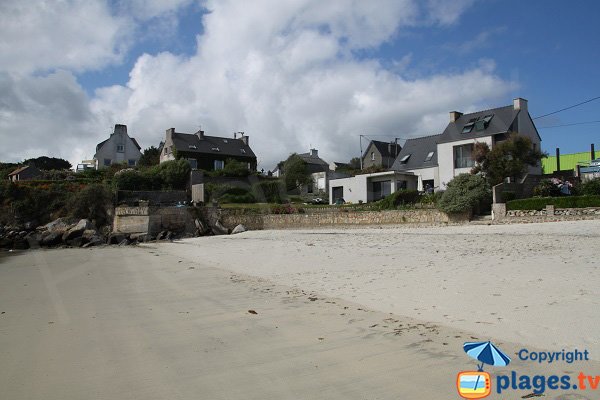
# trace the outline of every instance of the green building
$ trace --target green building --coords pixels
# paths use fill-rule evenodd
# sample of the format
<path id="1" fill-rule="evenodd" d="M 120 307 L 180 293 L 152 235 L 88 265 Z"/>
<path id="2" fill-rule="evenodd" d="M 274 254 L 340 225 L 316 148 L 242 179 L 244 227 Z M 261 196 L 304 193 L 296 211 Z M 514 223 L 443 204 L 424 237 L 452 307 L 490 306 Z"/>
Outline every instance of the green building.
<path id="1" fill-rule="evenodd" d="M 560 166 L 561 170 L 569 170 L 576 169 L 577 165 L 587 166 L 591 160 L 591 151 L 583 152 L 568 154 L 560 154 Z M 555 172 L 557 168 L 556 156 L 550 156 L 541 160 L 542 164 L 542 174 L 549 174 Z M 597 152 L 596 156 L 597 158 L 600 156 Z"/>

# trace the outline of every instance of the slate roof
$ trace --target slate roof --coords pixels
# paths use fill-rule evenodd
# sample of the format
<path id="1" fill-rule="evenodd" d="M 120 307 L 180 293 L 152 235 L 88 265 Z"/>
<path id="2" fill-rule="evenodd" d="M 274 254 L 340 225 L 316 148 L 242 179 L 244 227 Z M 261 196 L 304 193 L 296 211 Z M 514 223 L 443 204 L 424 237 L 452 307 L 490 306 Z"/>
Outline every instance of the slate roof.
<path id="1" fill-rule="evenodd" d="M 96 149 L 96 153 L 97 153 L 110 138 L 109 138 L 97 144 Z M 136 147 L 141 151 L 141 147 L 138 143 L 135 138 L 130 137 L 130 138 Z"/>
<path id="2" fill-rule="evenodd" d="M 402 147 L 398 144 L 392 143 L 392 151 L 390 154 L 389 142 L 385 142 L 381 141 L 371 140 L 370 144 L 372 144 L 377 148 L 382 157 L 394 157 L 401 151 Z M 365 151 L 363 155 L 363 160 L 365 157 L 369 149 L 370 145 L 369 145 Z M 398 148 L 394 154 L 394 144 Z"/>
<path id="3" fill-rule="evenodd" d="M 402 149 L 393 164 L 391 169 L 397 171 L 409 170 L 423 168 L 434 167 L 438 165 L 437 144 L 442 137 L 441 134 L 436 135 L 407 139 Z M 433 156 L 430 161 L 425 161 L 430 152 L 434 152 Z M 410 155 L 404 164 L 400 162 L 404 157 Z"/>
<path id="4" fill-rule="evenodd" d="M 252 158 L 256 157 L 250 146 L 246 145 L 241 139 L 237 139 L 204 135 L 202 140 L 195 134 L 189 134 L 176 132 L 172 134 L 172 138 L 175 148 L 179 151 L 194 153 L 210 154 Z"/>
<path id="5" fill-rule="evenodd" d="M 518 131 L 517 121 L 516 118 L 521 110 L 515 110 L 513 105 L 481 111 L 462 115 L 454 122 L 450 122 L 442 134 L 439 143 L 444 143 L 475 138 L 486 137 L 511 131 Z M 488 124 L 484 124 L 484 130 L 477 130 L 475 125 L 469 133 L 462 133 L 464 128 L 469 122 L 477 119 L 482 120 L 487 116 L 492 116 Z"/>
<path id="6" fill-rule="evenodd" d="M 17 175 L 18 174 L 22 172 L 30 167 L 29 165 L 24 165 L 26 166 L 19 167 L 10 173 L 9 172 L 9 176 Z"/>
<path id="7" fill-rule="evenodd" d="M 323 172 L 329 170 L 329 163 L 317 156 L 313 155 L 309 152 L 310 153 L 304 153 L 296 154 L 300 157 L 308 164 L 307 168 L 310 173 Z"/>

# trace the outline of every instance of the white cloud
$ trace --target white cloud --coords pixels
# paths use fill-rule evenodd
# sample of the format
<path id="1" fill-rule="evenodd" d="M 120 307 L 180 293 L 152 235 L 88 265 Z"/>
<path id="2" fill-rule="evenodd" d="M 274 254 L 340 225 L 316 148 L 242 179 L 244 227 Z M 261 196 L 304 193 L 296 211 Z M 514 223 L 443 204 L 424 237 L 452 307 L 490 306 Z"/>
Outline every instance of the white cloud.
<path id="1" fill-rule="evenodd" d="M 453 25 L 471 5 L 474 4 L 475 0 L 428 0 L 427 3 L 428 16 L 431 21 L 443 25 Z"/>
<path id="2" fill-rule="evenodd" d="M 127 35 L 129 28 L 126 19 L 111 15 L 110 10 L 104 2 L 88 0 L 48 1 L 39 1 L 3 0 L 0 5 L 0 70 L 21 74 L 57 68 L 66 68 L 74 70 L 97 69 L 120 60 L 126 48 L 126 44 L 122 41 Z"/>
<path id="3" fill-rule="evenodd" d="M 74 116 L 65 116 L 64 121 L 77 121 L 61 133 L 68 141 L 79 136 L 79 148 L 68 157 L 73 163 L 92 155 L 96 143 L 108 134 L 108 127 L 117 123 L 127 124 L 129 132 L 145 147 L 158 144 L 167 128 L 173 127 L 182 132 L 194 132 L 201 126 L 210 135 L 228 135 L 241 130 L 246 132 L 263 168 L 268 169 L 292 152 L 306 152 L 312 144 L 327 161 L 343 161 L 358 155 L 358 134 L 388 134 L 401 137 L 438 133 L 445 126 L 448 110 L 469 108 L 499 101 L 513 86 L 494 74 L 494 63 L 487 60 L 464 71 L 411 80 L 402 76 L 402 67 L 390 72 L 376 60 L 356 58 L 356 50 L 374 48 L 397 37 L 397 33 L 418 24 L 447 24 L 450 18 L 423 16 L 424 9 L 411 1 L 354 2 L 309 0 L 289 2 L 258 0 L 253 3 L 221 0 L 207 2 L 208 13 L 203 16 L 204 33 L 197 37 L 198 52 L 189 58 L 167 52 L 139 57 L 132 69 L 127 84 L 99 88 L 89 100 L 69 73 L 39 79 L 49 79 L 48 96 L 61 95 L 65 100 L 57 106 L 56 113 L 66 113 L 75 102 Z M 19 111 L 12 110 L 6 127 L 0 125 L 2 136 L 36 108 L 30 104 L 37 96 L 22 93 L 9 105 Z M 32 130 L 41 128 L 47 118 L 53 129 L 70 124 L 42 113 L 29 122 Z M 69 148 L 58 142 L 47 151 L 67 157 Z M 31 152 L 36 142 L 17 146 Z M 407 54 L 401 64 L 411 63 L 411 55 Z M 13 81 L 16 88 L 26 83 Z M 453 8 L 454 19 L 461 13 Z M 32 140 L 40 135 L 32 133 Z"/>

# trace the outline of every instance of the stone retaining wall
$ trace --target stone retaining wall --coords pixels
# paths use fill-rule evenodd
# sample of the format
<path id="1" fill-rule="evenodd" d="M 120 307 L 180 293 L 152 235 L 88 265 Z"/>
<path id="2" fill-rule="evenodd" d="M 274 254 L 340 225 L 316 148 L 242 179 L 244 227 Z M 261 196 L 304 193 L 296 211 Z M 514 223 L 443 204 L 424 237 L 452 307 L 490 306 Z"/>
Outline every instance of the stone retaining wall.
<path id="1" fill-rule="evenodd" d="M 552 205 L 548 205 L 545 209 L 539 210 L 508 210 L 503 216 L 499 213 L 494 213 L 494 223 L 516 223 L 539 222 L 568 221 L 577 220 L 600 219 L 600 207 L 578 208 L 556 208 Z M 494 206 L 498 206 L 502 204 L 494 204 Z"/>
<path id="2" fill-rule="evenodd" d="M 468 215 L 450 217 L 439 210 L 431 209 L 375 211 L 341 211 L 335 210 L 330 212 L 283 214 L 248 214 L 244 215 L 236 212 L 229 212 L 225 209 L 220 211 L 220 219 L 223 225 L 230 229 L 241 223 L 250 229 L 283 229 L 306 228 L 346 225 L 345 226 L 399 224 L 440 225 L 452 223 L 463 223 L 468 221 Z"/>
<path id="3" fill-rule="evenodd" d="M 195 230 L 194 217 L 189 211 L 187 207 L 135 207 L 119 206 L 115 208 L 115 217 L 113 223 L 113 232 L 120 233 L 148 233 L 154 235 L 164 230 L 181 233 L 193 233 Z"/>

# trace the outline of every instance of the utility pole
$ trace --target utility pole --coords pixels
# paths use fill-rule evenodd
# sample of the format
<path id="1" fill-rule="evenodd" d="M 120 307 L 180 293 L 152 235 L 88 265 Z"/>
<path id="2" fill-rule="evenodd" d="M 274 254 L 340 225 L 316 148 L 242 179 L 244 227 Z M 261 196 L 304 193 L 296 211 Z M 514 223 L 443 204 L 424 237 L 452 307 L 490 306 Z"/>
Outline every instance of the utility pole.
<path id="1" fill-rule="evenodd" d="M 363 134 L 359 135 L 360 149 L 360 166 L 361 172 L 363 169 L 363 161 L 362 159 L 363 155 L 362 144 L 362 140 Z"/>

